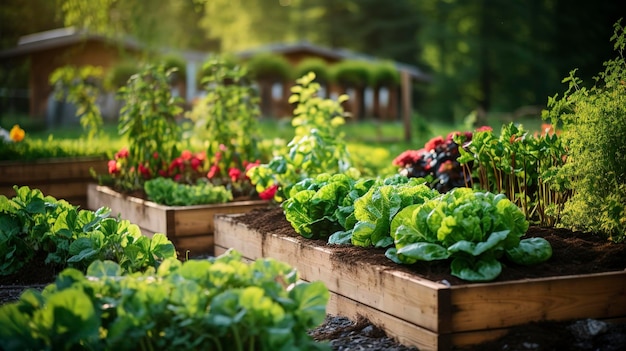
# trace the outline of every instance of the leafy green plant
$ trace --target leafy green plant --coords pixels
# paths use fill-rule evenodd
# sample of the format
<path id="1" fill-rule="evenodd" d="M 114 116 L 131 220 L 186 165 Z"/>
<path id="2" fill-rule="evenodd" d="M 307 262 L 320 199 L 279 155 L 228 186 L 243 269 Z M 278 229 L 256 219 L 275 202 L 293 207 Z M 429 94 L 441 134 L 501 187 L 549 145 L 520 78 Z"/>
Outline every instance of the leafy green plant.
<path id="1" fill-rule="evenodd" d="M 172 69 L 166 71 L 164 65 L 149 65 L 139 73 L 132 76 L 125 87 L 120 88 L 118 94 L 125 103 L 122 109 L 118 126 L 119 133 L 127 138 L 129 144 L 127 157 L 129 168 L 128 172 L 121 172 L 113 177 L 116 186 L 125 190 L 131 190 L 142 189 L 144 179 L 148 179 L 157 176 L 161 170 L 166 169 L 168 163 L 177 153 L 177 144 L 181 138 L 181 130 L 177 123 L 177 119 L 183 111 L 180 105 L 181 99 L 172 96 L 169 78 L 173 71 Z"/>
<path id="2" fill-rule="evenodd" d="M 66 66 L 61 67 L 53 71 L 49 78 L 50 84 L 54 86 L 56 98 L 62 101 L 66 100 L 71 103 L 75 104 L 77 108 L 76 115 L 80 120 L 80 124 L 88 131 L 88 139 L 93 139 L 100 131 L 103 125 L 102 115 L 99 107 L 96 101 L 101 91 L 101 82 L 104 75 L 101 67 L 87 65 L 82 67 Z"/>
<path id="3" fill-rule="evenodd" d="M 410 178 L 400 175 L 396 175 L 383 179 L 378 179 L 377 183 L 373 184 L 364 195 L 354 200 L 354 223 L 352 227 L 348 227 L 346 231 L 333 234 L 329 239 L 329 243 L 340 244 L 349 244 L 364 247 L 386 247 L 392 245 L 393 241 L 390 235 L 390 227 L 392 219 L 402 209 L 410 205 L 421 203 L 436 196 L 438 192 L 429 188 L 423 179 L 417 178 Z"/>
<path id="4" fill-rule="evenodd" d="M 194 260 L 183 262 L 173 259 L 166 260 L 156 269 L 151 269 L 143 273 L 125 274 L 119 265 L 110 261 L 94 261 L 85 274 L 70 268 L 60 273 L 55 283 L 47 286 L 43 292 L 28 289 L 17 302 L 0 306 L 0 347 L 4 350 L 49 349 L 60 350 L 79 349 L 102 350 L 177 350 L 181 349 L 226 350 L 317 350 L 328 349 L 325 345 L 314 342 L 306 332 L 324 321 L 329 294 L 322 282 L 299 282 L 297 272 L 287 264 L 271 259 L 260 259 L 248 264 L 237 251 L 229 251 L 224 255 L 206 260 Z"/>
<path id="5" fill-rule="evenodd" d="M 420 261 L 427 261 L 451 259 L 451 274 L 462 279 L 472 281 L 489 281 L 494 279 L 501 273 L 502 267 L 500 260 L 505 257 L 517 264 L 530 265 L 545 261 L 551 257 L 552 251 L 549 242 L 542 238 L 533 238 L 521 239 L 529 225 L 522 211 L 502 194 L 475 191 L 468 188 L 455 188 L 449 192 L 430 199 L 426 199 L 423 203 L 404 207 L 393 219 L 391 225 L 391 234 L 395 247 L 387 249 L 386 256 L 397 263 L 411 264 Z"/>
<path id="6" fill-rule="evenodd" d="M 510 123 L 502 126 L 501 133 L 497 137 L 491 129 L 478 130 L 471 139 L 463 135 L 455 135 L 455 142 L 464 147 L 459 148 L 460 156 L 457 161 L 463 166 L 466 185 L 495 193 L 503 193 L 510 200 L 522 209 L 527 219 L 545 226 L 554 226 L 559 223 L 564 205 L 571 195 L 568 178 L 557 175 L 557 170 L 563 167 L 568 161 L 568 153 L 559 136 L 550 125 L 542 125 L 543 131 L 539 134 L 531 134 L 520 125 Z"/>
<path id="7" fill-rule="evenodd" d="M 340 103 L 346 100 L 348 96 L 343 95 L 336 101 L 321 98 L 316 95 L 320 87 L 318 83 L 314 82 L 315 74 L 311 73 L 295 81 L 299 84 L 291 88 L 293 93 L 288 102 L 296 104 L 292 125 L 295 130 L 293 139 L 289 142 L 287 151 L 283 154 L 276 155 L 269 163 L 262 164 L 249 170 L 247 174 L 259 193 L 274 188 L 276 201 L 281 201 L 289 196 L 291 187 L 303 179 L 311 178 L 323 173 L 348 173 L 355 179 L 359 172 L 350 166 L 350 158 L 342 133 L 338 132 L 338 127 L 345 123 L 342 109 Z"/>
<path id="8" fill-rule="evenodd" d="M 155 234 L 152 239 L 142 235 L 139 227 L 127 221 L 108 218 L 111 209 L 103 208 L 96 211 L 81 210 L 63 200 L 57 200 L 50 196 L 44 196 L 40 190 L 14 186 L 17 195 L 11 199 L 0 195 L 0 256 L 2 260 L 0 267 L 0 275 L 7 275 L 18 271 L 38 253 L 46 254 L 46 264 L 83 269 L 96 260 L 115 260 L 126 271 L 133 272 L 156 266 L 158 261 L 170 257 L 177 257 L 173 245 L 163 234 Z"/>
<path id="9" fill-rule="evenodd" d="M 626 65 L 624 54 L 626 47 L 626 31 L 619 20 L 614 25 L 614 33 L 611 38 L 618 56 L 604 63 L 605 70 L 595 77 L 595 84 L 590 88 L 584 87 L 580 78 L 576 77 L 576 69 L 562 81 L 568 84 L 568 89 L 560 99 L 557 95 L 548 99 L 548 111 L 544 111 L 543 118 L 551 120 L 554 125 L 561 125 L 563 129 L 562 138 L 569 155 L 567 164 L 557 170 L 556 176 L 571 180 L 571 187 L 575 192 L 565 205 L 562 214 L 562 224 L 567 227 L 593 232 L 606 236 L 613 241 L 622 241 L 626 236 L 626 142 L 626 87 L 624 80 Z"/>
<path id="10" fill-rule="evenodd" d="M 324 173 L 312 178 L 307 178 L 295 184 L 290 190 L 291 194 L 282 204 L 286 218 L 291 224 L 295 231 L 304 237 L 314 239 L 326 239 L 335 232 L 346 230 L 346 226 L 352 226 L 354 221 L 347 218 L 353 217 L 354 208 L 352 203 L 359 197 L 365 194 L 374 181 L 373 179 L 364 179 L 356 180 L 345 174 L 338 174 L 332 175 Z"/>
<path id="11" fill-rule="evenodd" d="M 229 202 L 233 200 L 233 194 L 223 186 L 216 186 L 209 182 L 200 180 L 195 184 L 181 184 L 169 178 L 159 177 L 146 181 L 144 184 L 145 191 L 149 199 L 157 203 L 173 206 L 179 206 L 203 204 L 213 204 Z"/>
<path id="12" fill-rule="evenodd" d="M 196 135 L 205 141 L 208 159 L 212 172 L 211 180 L 216 181 L 223 180 L 227 183 L 230 178 L 228 172 L 233 168 L 244 170 L 249 162 L 254 162 L 263 158 L 258 147 L 260 137 L 257 133 L 257 121 L 259 114 L 258 100 L 251 86 L 245 67 L 234 64 L 216 56 L 208 60 L 203 67 L 204 77 L 203 82 L 207 94 L 193 109 L 188 116 L 196 123 Z"/>

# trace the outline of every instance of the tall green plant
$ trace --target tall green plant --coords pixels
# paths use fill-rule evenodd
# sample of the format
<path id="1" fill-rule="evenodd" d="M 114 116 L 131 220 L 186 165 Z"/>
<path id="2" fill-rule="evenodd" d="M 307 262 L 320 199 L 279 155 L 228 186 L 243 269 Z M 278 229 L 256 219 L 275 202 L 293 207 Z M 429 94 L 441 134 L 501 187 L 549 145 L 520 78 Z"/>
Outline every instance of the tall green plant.
<path id="1" fill-rule="evenodd" d="M 548 99 L 549 111 L 544 112 L 543 117 L 563 126 L 563 140 L 569 151 L 569 162 L 559 170 L 559 175 L 571 179 L 574 194 L 565 206 L 563 214 L 563 224 L 569 227 L 605 234 L 612 240 L 622 241 L 626 236 L 626 85 L 623 80 L 626 75 L 626 62 L 624 56 L 626 45 L 626 31 L 619 21 L 614 24 L 614 33 L 611 39 L 618 57 L 604 63 L 605 71 L 598 74 L 595 78 L 595 84 L 590 88 L 583 86 L 574 69 L 563 82 L 568 84 L 568 89 L 560 99 L 557 95 Z"/>
<path id="2" fill-rule="evenodd" d="M 116 184 L 126 190 L 142 188 L 144 179 L 158 175 L 160 170 L 166 169 L 167 163 L 178 154 L 177 144 L 181 137 L 181 130 L 177 123 L 177 119 L 183 111 L 181 105 L 182 99 L 172 96 L 168 77 L 172 74 L 173 69 L 166 70 L 164 65 L 149 65 L 139 73 L 131 76 L 126 86 L 119 89 L 118 95 L 125 103 L 121 111 L 118 129 L 120 134 L 127 137 L 129 143 L 127 161 L 131 165 L 135 167 L 133 172 L 126 172 L 116 179 Z"/>
<path id="3" fill-rule="evenodd" d="M 545 125 L 541 135 L 533 135 L 520 126 L 511 123 L 502 127 L 500 135 L 496 136 L 491 129 L 474 132 L 471 142 L 467 142 L 462 134 L 455 135 L 454 139 L 456 143 L 465 147 L 459 149 L 461 156 L 458 160 L 463 166 L 467 185 L 495 193 L 505 194 L 508 199 L 521 208 L 527 220 L 532 220 L 544 226 L 553 226 L 559 223 L 564 205 L 571 195 L 568 180 L 557 174 L 557 170 L 567 162 L 567 153 L 560 138 L 551 126 Z"/>
<path id="4" fill-rule="evenodd" d="M 260 158 L 261 154 L 257 148 L 260 138 L 257 134 L 257 120 L 260 114 L 258 104 L 258 99 L 250 84 L 245 67 L 233 63 L 221 57 L 216 56 L 209 59 L 203 66 L 202 70 L 204 77 L 202 82 L 206 91 L 206 95 L 193 109 L 189 116 L 196 124 L 198 135 L 204 138 L 207 146 L 207 155 L 211 164 L 220 168 L 219 172 L 228 172 L 229 166 L 244 169 L 247 162 L 252 162 Z"/>
<path id="5" fill-rule="evenodd" d="M 80 119 L 80 123 L 83 128 L 88 131 L 88 138 L 93 139 L 100 130 L 103 124 L 102 115 L 99 107 L 96 101 L 101 89 L 100 85 L 103 75 L 103 71 L 101 67 L 87 65 L 82 67 L 66 66 L 61 67 L 55 70 L 49 78 L 50 83 L 55 87 L 55 96 L 61 101 L 65 100 L 76 105 L 76 116 Z"/>
<path id="6" fill-rule="evenodd" d="M 260 194 L 272 187 L 277 191 L 275 199 L 281 201 L 289 195 L 290 188 L 298 182 L 306 178 L 312 178 L 323 173 L 344 173 L 349 172 L 354 176 L 355 169 L 351 167 L 350 159 L 343 133 L 338 131 L 338 127 L 345 123 L 343 110 L 340 103 L 347 100 L 347 96 L 342 94 L 337 101 L 329 99 L 323 99 L 317 96 L 320 86 L 315 80 L 315 74 L 311 72 L 297 80 L 298 85 L 291 88 L 293 93 L 288 102 L 296 104 L 292 125 L 295 130 L 295 135 L 288 145 L 288 150 L 283 154 L 277 155 L 267 164 L 262 164 L 252 169 L 247 173 Z"/>

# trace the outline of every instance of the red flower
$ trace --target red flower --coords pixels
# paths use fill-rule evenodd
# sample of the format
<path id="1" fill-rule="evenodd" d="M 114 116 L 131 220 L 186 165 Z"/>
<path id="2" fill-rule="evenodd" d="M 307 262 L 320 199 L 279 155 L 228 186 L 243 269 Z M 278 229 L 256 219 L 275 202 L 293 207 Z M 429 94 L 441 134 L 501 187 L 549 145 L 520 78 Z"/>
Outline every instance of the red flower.
<path id="1" fill-rule="evenodd" d="M 437 172 L 440 173 L 444 173 L 448 171 L 451 171 L 454 167 L 454 165 L 452 161 L 450 160 L 446 160 L 446 161 L 442 163 L 439 167 Z"/>
<path id="2" fill-rule="evenodd" d="M 437 147 L 444 143 L 444 139 L 440 136 L 437 136 L 428 141 L 425 145 L 424 149 L 428 152 L 435 150 Z"/>
<path id="3" fill-rule="evenodd" d="M 216 165 L 212 165 L 207 175 L 208 178 L 211 179 L 217 175 L 220 171 L 219 167 Z"/>
<path id="4" fill-rule="evenodd" d="M 199 160 L 200 161 L 204 161 L 206 158 L 206 153 L 204 152 L 199 152 L 195 154 L 195 158 Z"/>
<path id="5" fill-rule="evenodd" d="M 181 174 L 177 174 L 174 176 L 174 180 L 178 182 L 182 177 L 182 175 Z"/>
<path id="6" fill-rule="evenodd" d="M 115 160 L 112 160 L 108 161 L 108 170 L 109 174 L 116 174 L 120 172 L 120 170 L 117 166 L 117 162 Z"/>
<path id="7" fill-rule="evenodd" d="M 150 178 L 151 174 L 151 173 L 149 168 L 144 166 L 143 164 L 139 164 L 138 167 L 138 169 L 141 174 L 144 178 Z"/>
<path id="8" fill-rule="evenodd" d="M 415 164 L 422 158 L 424 153 L 424 148 L 419 150 L 407 150 L 402 153 L 393 160 L 393 165 L 401 167 L 405 167 L 408 165 Z"/>
<path id="9" fill-rule="evenodd" d="M 183 165 L 183 161 L 180 157 L 175 159 L 170 163 L 169 170 L 170 171 L 172 171 L 177 168 L 181 169 Z"/>
<path id="10" fill-rule="evenodd" d="M 269 200 L 273 199 L 278 189 L 278 185 L 275 184 L 264 190 L 263 192 L 259 193 L 259 197 L 263 200 Z"/>
<path id="11" fill-rule="evenodd" d="M 115 155 L 115 159 L 126 158 L 128 157 L 129 153 L 128 149 L 124 147 L 125 148 L 120 149 Z"/>
<path id="12" fill-rule="evenodd" d="M 193 155 L 192 155 L 191 151 L 187 150 L 183 150 L 181 154 L 181 158 L 184 160 L 189 160 L 191 159 Z"/>
<path id="13" fill-rule="evenodd" d="M 192 158 L 190 162 L 191 168 L 195 171 L 197 171 L 201 164 L 201 160 L 195 157 L 193 158 Z"/>
<path id="14" fill-rule="evenodd" d="M 167 177 L 167 172 L 164 170 L 159 170 L 158 173 L 161 177 Z"/>
<path id="15" fill-rule="evenodd" d="M 478 128 L 477 127 L 476 132 L 486 132 L 493 131 L 493 128 L 489 126 L 482 126 Z"/>
<path id="16" fill-rule="evenodd" d="M 156 161 L 159 157 L 159 153 L 155 151 L 152 156 L 153 156 L 153 157 Z"/>
<path id="17" fill-rule="evenodd" d="M 253 162 L 244 161 L 244 165 L 246 173 L 251 169 L 255 167 L 260 165 L 260 160 L 255 160 L 257 161 Z"/>
<path id="18" fill-rule="evenodd" d="M 236 182 L 242 175 L 242 171 L 237 168 L 233 167 L 231 168 L 230 168 L 228 173 L 230 178 L 232 182 Z"/>

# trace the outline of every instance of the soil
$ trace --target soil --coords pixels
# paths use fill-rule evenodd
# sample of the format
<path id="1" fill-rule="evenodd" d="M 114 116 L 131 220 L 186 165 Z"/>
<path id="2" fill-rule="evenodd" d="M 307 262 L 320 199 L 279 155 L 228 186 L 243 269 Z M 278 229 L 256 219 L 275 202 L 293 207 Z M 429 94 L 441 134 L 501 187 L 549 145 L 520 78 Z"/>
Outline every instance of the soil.
<path id="1" fill-rule="evenodd" d="M 530 267 L 520 266 L 507 262 L 497 281 L 618 271 L 626 270 L 626 243 L 609 242 L 596 235 L 555 228 L 544 228 L 531 226 L 526 235 L 530 237 L 540 236 L 549 241 L 553 249 L 552 258 L 544 263 Z M 497 340 L 472 347 L 464 350 L 610 350 L 626 350 L 626 325 L 624 321 L 613 323 L 589 319 L 569 321 L 542 321 L 512 328 L 509 333 Z M 380 350 L 407 351 L 418 349 L 399 344 L 385 335 L 384 331 L 363 318 L 353 321 L 345 317 L 328 315 L 323 324 L 309 332 L 314 339 L 329 343 L 333 350 Z M 369 249 L 346 246 L 336 246 L 336 258 L 352 265 L 356 259 L 409 272 L 433 281 L 438 281 L 452 285 L 468 283 L 450 275 L 448 262 L 435 262 L 410 265 L 397 265 L 385 257 L 383 249 Z M 26 287 L 41 288 L 53 281 L 62 268 L 44 265 L 44 257 L 37 257 L 16 274 L 0 277 L 0 305 L 17 299 Z M 286 220 L 280 206 L 255 211 L 239 216 L 238 220 L 250 227 L 265 233 L 269 232 L 294 236 L 298 235 Z M 325 240 L 317 240 L 318 245 L 328 245 Z"/>

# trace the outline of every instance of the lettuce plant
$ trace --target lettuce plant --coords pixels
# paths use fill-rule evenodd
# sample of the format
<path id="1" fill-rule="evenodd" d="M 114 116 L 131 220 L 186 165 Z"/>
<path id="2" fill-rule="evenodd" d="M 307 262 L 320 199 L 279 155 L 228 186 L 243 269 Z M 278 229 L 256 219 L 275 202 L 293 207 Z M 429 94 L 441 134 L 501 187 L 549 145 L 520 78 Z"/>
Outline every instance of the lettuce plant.
<path id="1" fill-rule="evenodd" d="M 238 252 L 230 251 L 220 257 L 182 262 L 173 258 L 165 260 L 158 268 L 152 268 L 143 273 L 125 274 L 119 264 L 109 261 L 95 261 L 86 269 L 86 274 L 71 268 L 61 271 L 54 284 L 49 285 L 41 292 L 31 289 L 23 293 L 19 301 L 0 306 L 0 349 L 7 350 L 130 350 L 283 350 L 325 350 L 327 345 L 314 342 L 306 332 L 323 322 L 330 293 L 322 282 L 307 283 L 299 281 L 297 272 L 287 264 L 268 258 L 246 263 Z"/>
<path id="2" fill-rule="evenodd" d="M 345 174 L 339 174 L 331 175 L 327 173 L 323 173 L 313 178 L 307 178 L 295 184 L 290 190 L 290 197 L 282 203 L 286 218 L 291 224 L 295 231 L 304 237 L 314 239 L 326 239 L 333 233 L 347 229 L 353 221 L 348 217 L 353 217 L 354 208 L 353 204 L 356 199 L 366 193 L 375 180 L 356 180 Z"/>
<path id="3" fill-rule="evenodd" d="M 396 175 L 383 179 L 379 179 L 365 194 L 354 201 L 354 217 L 355 221 L 352 227 L 343 232 L 336 233 L 329 239 L 329 243 L 344 244 L 350 243 L 356 246 L 367 247 L 373 246 L 378 247 L 386 247 L 392 245 L 393 241 L 390 235 L 390 228 L 391 222 L 395 215 L 403 208 L 413 204 L 422 203 L 426 200 L 434 197 L 439 193 L 435 190 L 430 189 L 421 178 L 409 178 L 400 175 Z"/>
<path id="4" fill-rule="evenodd" d="M 216 186 L 207 181 L 199 181 L 195 184 L 181 184 L 169 178 L 158 177 L 154 179 L 149 180 L 144 183 L 144 189 L 149 199 L 157 203 L 172 206 L 182 206 L 189 205 L 210 204 L 225 203 L 233 200 L 233 196 L 231 192 L 223 186 Z"/>
<path id="5" fill-rule="evenodd" d="M 391 225 L 391 234 L 395 246 L 387 250 L 386 256 L 397 263 L 410 264 L 419 261 L 427 261 L 451 259 L 451 274 L 467 281 L 489 281 L 495 279 L 501 273 L 502 267 L 500 260 L 505 257 L 514 263 L 528 265 L 543 262 L 551 257 L 552 251 L 550 244 L 544 238 L 533 238 L 521 239 L 529 225 L 522 211 L 502 194 L 475 191 L 468 188 L 457 188 L 421 203 L 405 207 L 393 219 Z"/>

